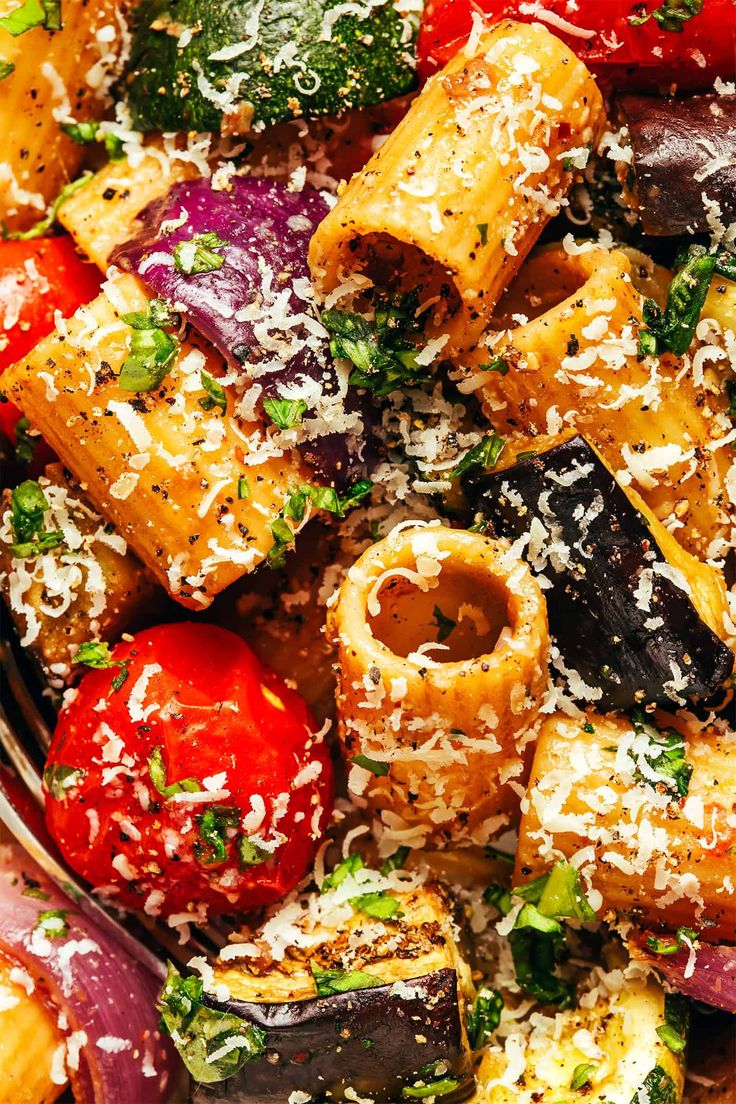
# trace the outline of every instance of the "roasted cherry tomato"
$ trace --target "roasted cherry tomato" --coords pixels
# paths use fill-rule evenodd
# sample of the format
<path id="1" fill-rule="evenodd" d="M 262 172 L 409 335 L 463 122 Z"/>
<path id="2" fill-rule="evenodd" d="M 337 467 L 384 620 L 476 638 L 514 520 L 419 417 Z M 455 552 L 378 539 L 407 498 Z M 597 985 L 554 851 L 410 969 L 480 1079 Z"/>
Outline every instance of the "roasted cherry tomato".
<path id="1" fill-rule="evenodd" d="M 225 912 L 244 911 L 277 901 L 294 888 L 308 870 L 332 810 L 333 784 L 330 756 L 304 701 L 273 672 L 264 667 L 241 639 L 227 630 L 206 624 L 182 623 L 155 627 L 112 649 L 113 665 L 84 675 L 77 693 L 60 714 L 44 775 L 47 825 L 68 863 L 96 887 L 104 888 L 115 902 L 156 915 L 190 914 L 194 920 Z"/>
<path id="2" fill-rule="evenodd" d="M 82 260 L 69 236 L 21 241 L 0 241 L 0 373 L 21 358 L 54 329 L 54 315 L 58 309 L 66 318 L 97 295 L 102 278 L 96 266 Z M 0 404 L 0 429 L 14 444 L 16 424 L 21 413 L 12 403 L 4 402 Z"/>
<path id="3" fill-rule="evenodd" d="M 636 90 L 666 88 L 674 82 L 682 89 L 710 88 L 716 76 L 732 81 L 736 62 L 736 8 L 733 0 L 704 0 L 699 11 L 697 0 L 690 3 L 619 0 L 576 0 L 537 0 L 536 4 L 521 0 L 427 0 L 418 41 L 419 73 L 425 78 L 447 63 L 467 40 L 473 25 L 473 12 L 481 13 L 494 23 L 506 18 L 542 22 L 571 48 L 599 78 L 605 87 Z"/>

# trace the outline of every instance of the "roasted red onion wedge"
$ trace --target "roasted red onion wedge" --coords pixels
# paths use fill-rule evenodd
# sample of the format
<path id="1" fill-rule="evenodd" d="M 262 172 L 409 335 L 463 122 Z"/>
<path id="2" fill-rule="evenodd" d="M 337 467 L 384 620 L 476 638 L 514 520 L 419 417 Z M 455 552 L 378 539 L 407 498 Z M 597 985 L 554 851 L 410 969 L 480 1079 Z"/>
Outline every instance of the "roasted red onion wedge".
<path id="1" fill-rule="evenodd" d="M 0 952 L 29 976 L 28 985 L 36 983 L 43 977 L 45 989 L 59 1012 L 61 1025 L 68 1025 L 66 1066 L 78 1104 L 119 1101 L 153 1104 L 166 1101 L 181 1073 L 177 1056 L 169 1040 L 160 1034 L 155 1003 L 161 979 L 126 953 L 110 936 L 49 880 L 40 868 L 16 844 L 1 844 L 0 849 Z"/>
<path id="2" fill-rule="evenodd" d="M 667 982 L 684 995 L 727 1012 L 736 1013 L 736 945 L 712 944 L 697 940 L 679 940 L 680 948 L 673 953 L 658 953 L 650 947 L 649 942 L 662 943 L 666 946 L 668 941 L 648 933 L 641 933 L 629 941 L 629 950 L 633 957 L 650 963 Z M 673 938 L 670 945 L 677 947 L 677 941 Z"/>

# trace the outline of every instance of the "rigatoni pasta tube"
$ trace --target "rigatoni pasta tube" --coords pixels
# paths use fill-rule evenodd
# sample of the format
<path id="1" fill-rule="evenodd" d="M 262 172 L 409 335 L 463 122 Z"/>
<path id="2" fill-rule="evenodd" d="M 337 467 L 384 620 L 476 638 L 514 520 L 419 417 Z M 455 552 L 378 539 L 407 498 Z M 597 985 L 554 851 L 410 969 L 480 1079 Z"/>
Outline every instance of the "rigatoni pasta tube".
<path id="1" fill-rule="evenodd" d="M 591 903 L 602 915 L 616 913 L 653 927 L 674 930 L 683 925 L 698 930 L 704 940 L 736 942 L 736 877 L 724 878 L 728 865 L 733 868 L 732 848 L 736 842 L 736 732 L 706 730 L 684 735 L 682 780 L 692 767 L 693 772 L 679 790 L 663 780 L 656 760 L 664 748 L 651 739 L 651 728 L 622 717 L 591 714 L 578 720 L 558 714 L 545 722 L 539 735 L 521 822 L 515 874 L 516 885 L 542 873 L 561 857 L 575 861 L 589 887 Z"/>
<path id="2" fill-rule="evenodd" d="M 297 455 L 268 447 L 262 455 L 264 436 L 259 423 L 238 420 L 234 414 L 232 392 L 226 392 L 227 410 L 203 409 L 202 371 L 217 379 L 223 375 L 222 361 L 210 346 L 191 337 L 180 342 L 169 374 L 154 391 L 135 394 L 120 389 L 117 379 L 128 351 L 131 329 L 119 316 L 148 309 L 149 301 L 136 278 L 125 274 L 104 285 L 102 294 L 3 375 L 4 390 L 34 425 L 42 426 L 45 438 L 78 479 L 101 514 L 110 519 L 141 560 L 177 601 L 194 608 L 208 605 L 214 595 L 261 562 L 274 543 L 271 526 L 283 505 L 290 485 L 303 475 Z"/>
<path id="3" fill-rule="evenodd" d="M 511 288 L 511 303 L 500 306 L 534 315 L 533 304 L 546 297 L 548 309 L 517 328 L 487 336 L 472 356 L 461 363 L 476 363 L 485 412 L 499 433 L 521 433 L 532 436 L 574 425 L 600 452 L 620 483 L 632 486 L 685 547 L 704 558 L 723 555 L 732 522 L 729 516 L 733 509 L 728 492 L 729 450 L 718 444 L 732 428 L 712 405 L 708 393 L 694 385 L 691 367 L 671 355 L 641 358 L 636 338 L 641 322 L 641 297 L 632 285 L 630 261 L 620 252 L 592 248 L 571 254 L 562 249 L 546 251 L 529 261 L 518 281 L 526 293 L 526 310 L 519 290 Z M 510 368 L 505 375 L 482 371 L 482 366 L 495 356 L 502 356 Z"/>
<path id="4" fill-rule="evenodd" d="M 3 149 L 0 155 L 0 220 L 11 230 L 25 229 L 43 216 L 47 205 L 76 173 L 85 155 L 84 146 L 76 143 L 59 128 L 62 121 L 85 120 L 100 116 L 106 87 L 113 78 L 126 34 L 118 0 L 90 0 L 62 4 L 62 29 L 49 31 L 37 26 L 16 37 L 0 27 L 0 57 L 14 68 L 0 84 L 0 132 L 3 136 Z M 0 0 L 0 15 L 5 16 L 20 5 L 14 0 Z"/>
<path id="5" fill-rule="evenodd" d="M 545 601 L 529 569 L 512 555 L 507 544 L 432 523 L 424 527 L 398 528 L 366 551 L 350 569 L 328 618 L 328 631 L 337 644 L 339 675 L 338 703 L 339 735 L 350 764 L 349 788 L 380 814 L 384 826 L 403 842 L 441 846 L 456 842 L 483 843 L 518 817 L 519 783 L 523 783 L 541 696 L 546 684 L 549 641 Z"/>
<path id="6" fill-rule="evenodd" d="M 600 91 L 586 68 L 565 45 L 539 24 L 525 25 L 505 20 L 481 36 L 470 56 L 461 51 L 444 70 L 430 80 L 391 136 L 361 172 L 354 176 L 311 240 L 310 262 L 315 279 L 325 292 L 337 288 L 348 273 L 358 270 L 386 287 L 401 282 L 400 291 L 419 290 L 422 302 L 432 301 L 436 333 L 452 335 L 449 347 L 470 347 L 479 339 L 496 302 L 572 184 L 576 160 L 583 164 L 605 121 Z"/>

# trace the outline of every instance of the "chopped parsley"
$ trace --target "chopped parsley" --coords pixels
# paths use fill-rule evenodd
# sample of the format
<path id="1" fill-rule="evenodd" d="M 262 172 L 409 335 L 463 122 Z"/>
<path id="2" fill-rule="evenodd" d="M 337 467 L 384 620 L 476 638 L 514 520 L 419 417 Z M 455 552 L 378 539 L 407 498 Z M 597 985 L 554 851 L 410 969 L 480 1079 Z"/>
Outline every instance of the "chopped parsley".
<path id="1" fill-rule="evenodd" d="M 416 363 L 421 350 L 406 334 L 420 333 L 423 328 L 423 319 L 417 317 L 418 295 L 414 292 L 395 300 L 381 299 L 376 301 L 373 322 L 352 311 L 331 309 L 322 312 L 321 321 L 331 335 L 330 350 L 334 357 L 347 359 L 354 365 L 348 381 L 350 385 L 372 391 L 379 397 L 384 397 L 407 384 L 419 384 L 427 382 L 431 377 L 425 366 Z"/>
<path id="2" fill-rule="evenodd" d="M 100 133 L 101 124 L 99 120 L 62 124 L 60 129 L 69 137 L 78 144 L 85 145 L 102 140 L 111 161 L 119 161 L 125 159 L 124 145 L 123 141 L 119 136 L 112 133 Z"/>
<path id="3" fill-rule="evenodd" d="M 12 36 L 17 37 L 32 29 L 41 26 L 47 30 L 58 30 L 62 29 L 61 14 L 61 0 L 25 0 L 22 4 L 4 16 L 0 18 L 0 27 Z"/>
<path id="4" fill-rule="evenodd" d="M 23 416 L 17 420 L 15 428 L 15 437 L 16 441 L 15 450 L 15 454 L 16 460 L 20 463 L 27 464 L 32 461 L 38 437 L 29 434 L 30 424 L 28 417 Z"/>
<path id="5" fill-rule="evenodd" d="M 155 747 L 148 758 L 148 768 L 151 781 L 157 791 L 166 798 L 185 792 L 201 792 L 203 788 L 201 781 L 191 777 L 184 779 L 179 782 L 167 783 L 167 771 L 161 747 Z"/>
<path id="6" fill-rule="evenodd" d="M 433 616 L 438 627 L 438 631 L 436 639 L 437 643 L 443 643 L 450 635 L 457 626 L 457 622 L 444 614 L 439 606 L 435 605 L 433 611 Z"/>
<path id="7" fill-rule="evenodd" d="M 647 1075 L 642 1084 L 632 1099 L 631 1104 L 669 1104 L 678 1104 L 681 1097 L 672 1078 L 658 1063 Z"/>
<path id="8" fill-rule="evenodd" d="M 656 1029 L 658 1035 L 661 1040 L 673 1053 L 680 1055 L 684 1053 L 687 1043 L 689 1020 L 689 1006 L 686 1000 L 678 994 L 670 993 L 665 993 L 664 1000 L 664 1024 Z"/>
<path id="9" fill-rule="evenodd" d="M 203 1004 L 203 981 L 195 976 L 182 977 L 170 962 L 167 977 L 158 1006 L 164 1031 L 171 1037 L 188 1071 L 196 1081 L 209 1084 L 224 1080 L 235 1075 L 246 1062 L 261 1057 L 265 1050 L 265 1031 L 236 1015 L 212 1009 Z"/>
<path id="10" fill-rule="evenodd" d="M 364 868 L 364 863 L 361 855 L 357 852 L 353 852 L 339 863 L 330 874 L 325 877 L 322 883 L 321 890 L 321 894 L 337 888 L 350 876 Z"/>
<path id="11" fill-rule="evenodd" d="M 675 935 L 662 938 L 649 934 L 646 939 L 646 948 L 655 954 L 669 956 L 678 953 L 683 947 L 691 944 L 697 947 L 699 936 L 694 930 L 686 926 L 681 926 L 676 931 Z"/>
<path id="12" fill-rule="evenodd" d="M 629 23 L 633 26 L 640 26 L 653 18 L 663 30 L 678 33 L 683 31 L 685 23 L 702 12 L 704 0 L 665 0 L 659 8 L 640 16 L 629 16 Z"/>
<path id="13" fill-rule="evenodd" d="M 403 868 L 405 864 L 411 849 L 406 845 L 402 845 L 398 849 L 385 859 L 380 869 L 380 873 L 385 876 L 395 870 Z"/>
<path id="14" fill-rule="evenodd" d="M 50 504 L 39 483 L 33 480 L 26 480 L 13 489 L 11 496 L 11 524 L 13 535 L 13 542 L 10 547 L 12 556 L 18 558 L 29 558 L 51 550 L 62 544 L 64 537 L 60 530 L 47 531 L 44 526 L 44 515 L 50 508 Z"/>
<path id="15" fill-rule="evenodd" d="M 0 54 L 0 82 L 12 74 L 15 70 L 15 65 Z"/>
<path id="16" fill-rule="evenodd" d="M 591 1078 L 598 1066 L 593 1063 L 580 1063 L 574 1068 L 570 1085 L 570 1089 L 574 1091 L 580 1091 L 590 1084 Z"/>
<path id="17" fill-rule="evenodd" d="M 496 990 L 483 986 L 477 992 L 471 1009 L 468 1016 L 467 1028 L 470 1045 L 476 1051 L 487 1044 L 499 1024 L 504 1003 L 503 998 Z"/>
<path id="18" fill-rule="evenodd" d="M 301 399 L 296 400 L 265 398 L 263 402 L 263 408 L 273 424 L 283 430 L 288 430 L 300 425 L 307 410 L 307 403 Z"/>
<path id="19" fill-rule="evenodd" d="M 375 975 L 360 971 L 321 970 L 311 962 L 310 967 L 318 997 L 326 997 L 341 993 L 377 987 L 386 984 L 383 979 Z"/>
<path id="20" fill-rule="evenodd" d="M 203 865 L 217 865 L 226 861 L 228 854 L 228 846 L 230 839 L 229 830 L 237 827 L 240 817 L 240 810 L 234 807 L 219 806 L 215 805 L 197 817 L 199 840 L 195 843 L 193 848 L 196 860 Z"/>
<path id="21" fill-rule="evenodd" d="M 247 477 L 240 477 L 237 482 L 237 496 L 239 500 L 245 500 L 251 498 L 251 492 L 249 483 Z"/>
<path id="22" fill-rule="evenodd" d="M 669 287 L 664 311 L 651 299 L 645 299 L 642 310 L 643 318 L 647 328 L 639 331 L 639 351 L 641 355 L 659 355 L 668 351 L 680 356 L 686 352 L 693 338 L 715 269 L 716 257 L 702 247 L 694 246 L 689 249 L 688 258 L 681 269 L 673 278 Z"/>
<path id="23" fill-rule="evenodd" d="M 205 397 L 199 399 L 199 404 L 205 411 L 209 411 L 215 408 L 219 408 L 224 416 L 227 411 L 227 401 L 224 389 L 211 375 L 204 370 L 200 370 L 200 377 L 202 385 L 205 392 Z"/>
<path id="24" fill-rule="evenodd" d="M 351 759 L 352 763 L 370 772 L 377 777 L 383 777 L 389 774 L 390 764 L 386 762 L 377 761 L 362 754 L 358 754 Z"/>
<path id="25" fill-rule="evenodd" d="M 458 1079 L 450 1077 L 444 1077 L 440 1079 L 423 1085 L 408 1086 L 402 1087 L 402 1096 L 406 1099 L 420 1099 L 435 1098 L 445 1096 L 456 1091 L 460 1084 Z"/>
<path id="26" fill-rule="evenodd" d="M 480 242 L 482 246 L 487 245 L 488 239 L 488 223 L 483 223 L 481 224 L 477 224 L 477 228 L 480 236 Z"/>
<path id="27" fill-rule="evenodd" d="M 493 360 L 486 364 L 479 366 L 479 371 L 488 372 L 496 372 L 503 376 L 508 374 L 510 367 L 507 361 L 502 356 L 496 356 Z"/>
<path id="28" fill-rule="evenodd" d="M 59 210 L 63 203 L 78 191 L 89 183 L 93 175 L 92 171 L 86 171 L 80 177 L 64 186 L 48 208 L 46 215 L 26 231 L 8 231 L 3 224 L 2 238 L 10 240 L 31 240 L 43 236 L 51 227 L 55 221 Z"/>
<path id="29" fill-rule="evenodd" d="M 65 938 L 69 932 L 69 925 L 66 917 L 74 910 L 66 909 L 51 909 L 39 913 L 39 917 L 34 929 L 42 932 L 47 938 L 52 939 Z"/>
<path id="30" fill-rule="evenodd" d="M 219 269 L 223 266 L 224 260 L 221 252 L 229 243 L 220 238 L 216 232 L 197 233 L 189 240 L 178 242 L 173 248 L 174 265 L 177 271 L 188 276 L 211 272 Z"/>
<path id="31" fill-rule="evenodd" d="M 86 773 L 83 769 L 58 763 L 53 763 L 46 766 L 43 775 L 43 782 L 47 790 L 52 797 L 58 800 L 62 799 L 68 791 L 79 784 Z"/>
<path id="32" fill-rule="evenodd" d="M 348 510 L 356 505 L 371 492 L 373 485 L 370 480 L 362 480 L 355 483 L 344 496 L 339 496 L 335 489 L 311 484 L 300 484 L 289 490 L 281 513 L 270 526 L 274 543 L 268 554 L 268 564 L 275 569 L 284 567 L 286 549 L 294 540 L 294 532 L 284 519 L 286 517 L 297 523 L 303 521 L 308 501 L 317 509 L 324 510 L 343 518 Z"/>
<path id="33" fill-rule="evenodd" d="M 484 438 L 480 443 L 469 450 L 455 468 L 448 473 L 448 478 L 452 480 L 464 474 L 476 466 L 480 466 L 487 470 L 495 466 L 505 446 L 505 440 L 493 432 Z"/>
<path id="34" fill-rule="evenodd" d="M 237 844 L 238 859 L 241 869 L 245 869 L 252 866 L 262 864 L 272 858 L 272 854 L 264 848 L 250 839 L 244 836 L 239 836 Z"/>
<path id="35" fill-rule="evenodd" d="M 111 688 L 115 693 L 123 686 L 128 677 L 127 661 L 117 661 L 111 658 L 109 643 L 102 641 L 89 641 L 80 645 L 73 658 L 74 664 L 83 664 L 95 669 L 108 669 L 119 666 L 120 670 L 112 680 Z"/>
<path id="36" fill-rule="evenodd" d="M 352 897 L 349 902 L 353 908 L 376 919 L 385 920 L 393 920 L 401 918 L 404 914 L 401 912 L 398 900 L 385 891 L 374 891 Z M 353 852 L 336 866 L 331 873 L 324 878 L 321 888 L 321 894 L 338 889 L 348 878 L 364 868 L 364 862 L 359 852 Z"/>
<path id="37" fill-rule="evenodd" d="M 267 555 L 268 565 L 273 569 L 283 568 L 285 564 L 285 553 L 288 546 L 294 542 L 294 533 L 283 517 L 277 517 L 270 525 L 273 544 Z"/>
<path id="38" fill-rule="evenodd" d="M 123 390 L 136 393 L 149 392 L 159 387 L 170 371 L 179 345 L 178 340 L 161 327 L 178 324 L 178 317 L 163 300 L 152 300 L 147 312 L 132 312 L 121 316 L 122 321 L 131 327 L 129 352 L 123 363 L 117 383 Z"/>
<path id="39" fill-rule="evenodd" d="M 636 735 L 646 735 L 651 747 L 643 756 L 649 767 L 662 778 L 656 784 L 638 768 L 635 775 L 638 782 L 650 785 L 663 785 L 681 797 L 687 797 L 693 766 L 685 759 L 685 744 L 684 737 L 674 729 L 659 730 L 649 722 L 642 711 L 636 709 L 631 715 L 633 729 Z"/>

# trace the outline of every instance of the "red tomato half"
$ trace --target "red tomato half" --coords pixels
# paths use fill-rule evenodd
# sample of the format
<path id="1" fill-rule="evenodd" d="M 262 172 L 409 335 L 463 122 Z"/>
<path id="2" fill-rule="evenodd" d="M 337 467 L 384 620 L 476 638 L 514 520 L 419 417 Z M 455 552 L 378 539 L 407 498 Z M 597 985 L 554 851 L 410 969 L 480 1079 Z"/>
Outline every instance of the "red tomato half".
<path id="1" fill-rule="evenodd" d="M 98 294 L 102 278 L 97 267 L 81 259 L 69 236 L 21 241 L 0 241 L 0 373 L 21 358 L 54 329 L 54 314 L 57 309 L 67 318 Z M 0 408 L 0 429 L 14 444 L 15 426 L 21 414 L 12 403 L 1 403 Z"/>
<path id="2" fill-rule="evenodd" d="M 204 624 L 184 623 L 158 626 L 113 649 L 116 667 L 91 671 L 83 677 L 76 698 L 62 711 L 52 742 L 45 774 L 47 824 L 68 864 L 95 886 L 110 890 L 114 901 L 158 915 L 192 913 L 194 919 L 225 912 L 245 911 L 277 901 L 294 888 L 308 870 L 333 807 L 333 781 L 329 753 L 303 700 L 260 662 L 240 638 L 226 629 Z M 124 670 L 128 675 L 120 690 L 110 684 Z"/>
<path id="3" fill-rule="evenodd" d="M 471 33 L 473 11 L 481 13 L 494 23 L 506 18 L 543 22 L 553 34 L 562 39 L 607 86 L 628 90 L 665 89 L 675 81 L 680 89 L 710 88 L 716 76 L 732 81 L 736 69 L 736 0 L 704 0 L 702 10 L 683 23 L 680 32 L 663 28 L 650 14 L 662 7 L 660 0 L 579 0 L 574 4 L 567 0 L 427 0 L 418 41 L 419 72 L 424 79 L 443 66 L 455 55 Z M 631 22 L 649 14 L 645 23 Z"/>

